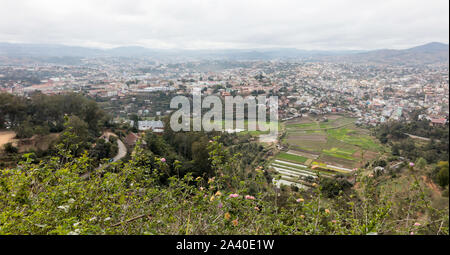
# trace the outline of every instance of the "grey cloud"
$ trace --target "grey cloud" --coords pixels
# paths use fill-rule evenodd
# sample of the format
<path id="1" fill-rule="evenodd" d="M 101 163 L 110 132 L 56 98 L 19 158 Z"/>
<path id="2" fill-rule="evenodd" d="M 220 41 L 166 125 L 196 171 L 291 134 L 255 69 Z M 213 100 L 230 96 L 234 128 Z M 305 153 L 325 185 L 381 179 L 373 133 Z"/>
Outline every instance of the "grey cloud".
<path id="1" fill-rule="evenodd" d="M 155 48 L 249 48 L 272 47 L 293 47 L 307 49 L 358 49 L 403 48 L 433 41 L 448 43 L 449 31 L 449 22 L 448 1 L 402 0 L 389 1 L 333 0 L 299 1 L 277 0 L 238 0 L 217 1 L 195 0 L 161 1 L 99 0 L 25 0 L 21 1 L 9 0 L 0 0 L 0 41 L 15 42 L 56 43 L 100 47 L 110 47 L 128 45 L 137 45 Z"/>

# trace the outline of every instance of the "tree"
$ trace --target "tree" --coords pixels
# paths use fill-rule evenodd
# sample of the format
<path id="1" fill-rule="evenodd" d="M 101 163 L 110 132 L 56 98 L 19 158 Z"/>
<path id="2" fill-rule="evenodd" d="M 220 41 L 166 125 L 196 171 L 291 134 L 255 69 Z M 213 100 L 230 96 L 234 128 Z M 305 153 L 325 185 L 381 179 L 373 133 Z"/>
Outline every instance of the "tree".
<path id="1" fill-rule="evenodd" d="M 43 136 L 49 134 L 50 131 L 48 126 L 40 125 L 39 125 L 35 127 L 34 133 L 38 135 L 39 136 Z"/>
<path id="2" fill-rule="evenodd" d="M 449 163 L 447 160 L 446 162 L 442 161 L 438 163 L 438 166 L 440 169 L 437 176 L 438 182 L 441 187 L 445 188 L 449 183 Z"/>
<path id="3" fill-rule="evenodd" d="M 138 124 L 139 118 L 136 114 L 132 114 L 131 116 L 130 114 L 130 120 L 132 120 L 133 121 L 132 132 L 136 132 L 134 133 L 138 132 Z"/>
<path id="4" fill-rule="evenodd" d="M 418 158 L 415 164 L 417 168 L 422 169 L 427 165 L 427 161 L 423 158 L 422 157 Z"/>
<path id="5" fill-rule="evenodd" d="M 322 178 L 320 181 L 320 186 L 322 190 L 322 191 L 327 197 L 332 198 L 338 195 L 342 191 L 349 189 L 353 185 L 342 175 L 337 175 L 332 178 Z"/>
<path id="6" fill-rule="evenodd" d="M 80 117 L 74 116 L 70 116 L 66 124 L 66 129 L 72 129 L 70 130 L 76 134 L 74 135 L 76 135 L 81 138 L 85 138 L 89 136 L 88 128 L 88 124 L 84 121 L 79 118 Z"/>
<path id="7" fill-rule="evenodd" d="M 84 121 L 79 118 L 75 116 L 65 116 L 66 121 L 64 124 L 65 128 L 63 132 L 59 138 L 60 144 L 56 147 L 61 146 L 65 148 L 63 149 L 73 156 L 77 156 L 81 154 L 81 152 L 90 148 L 88 141 L 91 137 L 88 131 L 88 125 Z"/>
<path id="8" fill-rule="evenodd" d="M 199 141 L 196 141 L 192 143 L 192 149 L 191 147 L 192 155 L 192 159 L 193 159 L 196 172 L 205 173 L 208 175 L 206 176 L 211 176 L 211 169 L 209 159 L 209 152 L 207 149 L 208 142 L 205 137 Z"/>
<path id="9" fill-rule="evenodd" d="M 95 159 L 99 160 L 107 158 L 111 158 L 113 155 L 114 150 L 113 147 L 112 143 L 108 142 L 103 139 L 98 139 L 96 143 L 94 148 L 92 150 L 91 154 Z"/>
<path id="10" fill-rule="evenodd" d="M 32 137 L 34 133 L 33 126 L 32 128 L 32 123 L 28 120 L 22 122 L 17 126 L 15 128 L 16 136 L 21 139 L 28 138 Z"/>

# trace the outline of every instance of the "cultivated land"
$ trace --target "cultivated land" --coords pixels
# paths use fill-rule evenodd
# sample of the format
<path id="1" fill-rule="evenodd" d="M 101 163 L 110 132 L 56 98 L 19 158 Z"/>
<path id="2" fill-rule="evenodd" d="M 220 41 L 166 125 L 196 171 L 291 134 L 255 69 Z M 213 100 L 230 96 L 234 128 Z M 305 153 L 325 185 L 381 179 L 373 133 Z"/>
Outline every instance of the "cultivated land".
<path id="1" fill-rule="evenodd" d="M 307 154 L 318 155 L 317 161 L 323 163 L 335 165 L 339 167 L 349 168 L 358 167 L 363 162 L 367 160 L 372 159 L 378 154 L 383 152 L 384 148 L 378 143 L 374 137 L 370 136 L 369 132 L 354 125 L 355 119 L 337 115 L 329 115 L 325 121 L 310 117 L 303 117 L 299 120 L 289 121 L 285 123 L 286 134 L 282 142 L 283 145 L 291 150 Z"/>
<path id="2" fill-rule="evenodd" d="M 312 177 L 316 177 L 319 172 L 322 175 L 331 176 L 338 173 L 343 174 L 348 174 L 352 172 L 354 168 L 359 167 L 367 161 L 375 158 L 380 154 L 384 152 L 384 147 L 379 144 L 374 137 L 370 136 L 368 130 L 362 129 L 354 125 L 355 119 L 339 115 L 327 115 L 329 116 L 311 117 L 306 116 L 288 121 L 283 123 L 285 134 L 281 142 L 284 148 L 288 148 L 288 152 L 280 152 L 271 165 L 281 176 L 283 183 L 289 182 L 294 185 L 298 183 L 304 186 L 304 181 L 312 181 L 306 178 L 307 174 L 296 172 L 293 169 L 300 169 L 308 172 Z"/>

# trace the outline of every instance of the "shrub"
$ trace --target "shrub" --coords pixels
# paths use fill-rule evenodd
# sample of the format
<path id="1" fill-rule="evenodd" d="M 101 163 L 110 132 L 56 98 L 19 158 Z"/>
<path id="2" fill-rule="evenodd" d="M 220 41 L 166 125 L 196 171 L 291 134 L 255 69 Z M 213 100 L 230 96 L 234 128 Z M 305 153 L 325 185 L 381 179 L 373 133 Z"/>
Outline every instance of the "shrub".
<path id="1" fill-rule="evenodd" d="M 12 143 L 7 143 L 3 146 L 4 148 L 5 153 L 14 154 L 18 152 L 18 150 L 14 145 L 13 147 Z"/>

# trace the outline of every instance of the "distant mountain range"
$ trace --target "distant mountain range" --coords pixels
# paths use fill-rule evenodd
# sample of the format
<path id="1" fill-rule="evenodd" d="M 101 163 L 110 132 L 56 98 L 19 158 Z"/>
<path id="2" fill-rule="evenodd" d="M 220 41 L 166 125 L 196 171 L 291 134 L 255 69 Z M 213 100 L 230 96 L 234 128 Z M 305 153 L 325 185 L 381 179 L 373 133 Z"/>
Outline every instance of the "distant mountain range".
<path id="1" fill-rule="evenodd" d="M 447 44 L 433 42 L 427 44 L 407 49 L 401 50 L 383 49 L 354 54 L 348 54 L 330 57 L 328 56 L 322 59 L 345 62 L 373 63 L 400 64 L 421 64 L 444 63 L 449 63 L 449 45 Z"/>
<path id="2" fill-rule="evenodd" d="M 173 58 L 217 59 L 240 60 L 295 59 L 302 59 L 312 61 L 331 61 L 364 63 L 411 64 L 448 63 L 449 59 L 449 44 L 433 42 L 427 44 L 407 49 L 401 50 L 384 49 L 371 51 L 312 51 L 289 48 L 265 49 L 242 49 L 220 50 L 171 50 L 151 49 L 143 47 L 135 46 L 120 47 L 111 49 L 101 49 L 72 46 L 40 44 L 32 44 L 0 43 L 0 56 L 13 58 L 17 57 L 46 58 L 75 57 L 76 58 L 108 56 L 129 57 L 134 57 Z"/>

